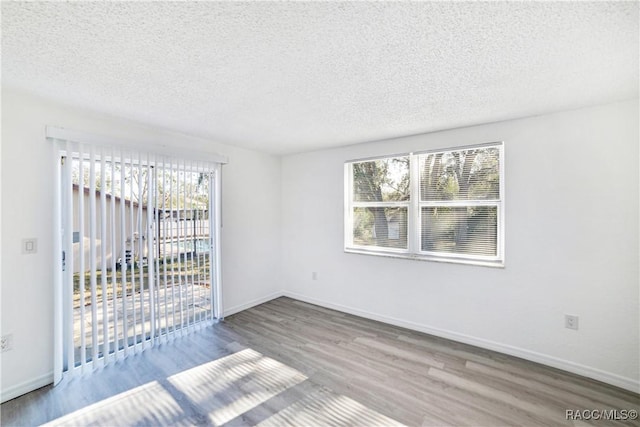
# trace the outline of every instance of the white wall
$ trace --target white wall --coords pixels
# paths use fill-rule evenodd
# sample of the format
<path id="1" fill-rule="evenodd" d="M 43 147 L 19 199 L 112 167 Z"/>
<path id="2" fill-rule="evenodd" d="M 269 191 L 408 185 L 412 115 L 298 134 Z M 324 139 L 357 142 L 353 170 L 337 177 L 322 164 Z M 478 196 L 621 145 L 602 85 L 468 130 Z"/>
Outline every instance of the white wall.
<path id="1" fill-rule="evenodd" d="M 639 308 L 639 171 L 638 100 L 586 109 L 279 158 L 73 109 L 19 92 L 2 90 L 1 219 L 1 333 L 14 335 L 14 350 L 0 355 L 2 399 L 51 382 L 53 357 L 52 230 L 52 147 L 44 138 L 44 125 L 52 125 L 130 140 L 182 146 L 199 151 L 207 149 L 230 157 L 223 176 L 223 275 L 225 308 L 228 314 L 280 294 L 283 287 L 290 296 L 537 360 L 629 388 L 638 388 Z M 491 141 L 504 140 L 506 156 L 506 268 L 499 269 L 348 254 L 343 252 L 343 161 L 354 158 Z M 38 237 L 38 254 L 21 255 L 21 240 L 26 237 Z M 580 315 L 580 331 L 563 329 L 564 313 Z M 318 272 L 318 281 L 311 280 L 312 271 Z"/>
<path id="2" fill-rule="evenodd" d="M 281 292 L 280 261 L 280 180 L 281 160 L 276 157 L 147 127 L 101 115 L 93 114 L 59 105 L 24 93 L 2 89 L 2 214 L 1 234 L 2 268 L 2 335 L 13 333 L 14 349 L 1 355 L 2 399 L 16 395 L 51 382 L 53 365 L 52 218 L 53 148 L 44 138 L 45 125 L 53 125 L 132 141 L 181 147 L 199 151 L 212 151 L 229 157 L 229 164 L 223 167 L 223 219 L 222 242 L 223 296 L 225 309 L 231 312 Z M 38 254 L 21 255 L 21 240 L 27 237 L 38 238 Z"/>
<path id="3" fill-rule="evenodd" d="M 639 370 L 639 167 L 638 100 L 597 107 L 302 154 L 282 158 L 283 233 L 283 276 L 286 293 L 290 296 L 540 361 L 632 389 L 638 389 Z M 506 193 L 506 265 L 504 269 L 378 257 L 343 253 L 343 161 L 356 158 L 494 141 L 505 141 Z M 564 313 L 580 315 L 579 331 L 564 328 Z M 312 280 L 312 271 L 318 272 L 318 280 Z"/>

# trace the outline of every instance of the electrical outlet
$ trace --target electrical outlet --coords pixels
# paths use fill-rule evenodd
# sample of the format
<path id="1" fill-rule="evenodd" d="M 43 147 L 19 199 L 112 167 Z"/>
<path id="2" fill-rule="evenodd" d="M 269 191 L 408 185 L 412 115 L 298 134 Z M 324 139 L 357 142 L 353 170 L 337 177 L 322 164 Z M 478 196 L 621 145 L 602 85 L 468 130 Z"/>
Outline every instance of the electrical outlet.
<path id="1" fill-rule="evenodd" d="M 25 254 L 33 254 L 37 253 L 37 246 L 38 248 L 37 239 L 35 238 L 28 238 L 22 240 L 22 253 Z"/>
<path id="2" fill-rule="evenodd" d="M 570 315 L 566 314 L 565 317 L 565 328 L 576 330 L 580 329 L 579 328 L 579 317 L 574 315 Z"/>
<path id="3" fill-rule="evenodd" d="M 316 272 L 312 272 L 312 280 L 318 280 L 318 273 Z"/>
<path id="4" fill-rule="evenodd" d="M 13 349 L 13 336 L 12 334 L 8 334 L 3 336 L 0 338 L 0 346 L 1 352 L 4 352 L 9 351 Z"/>

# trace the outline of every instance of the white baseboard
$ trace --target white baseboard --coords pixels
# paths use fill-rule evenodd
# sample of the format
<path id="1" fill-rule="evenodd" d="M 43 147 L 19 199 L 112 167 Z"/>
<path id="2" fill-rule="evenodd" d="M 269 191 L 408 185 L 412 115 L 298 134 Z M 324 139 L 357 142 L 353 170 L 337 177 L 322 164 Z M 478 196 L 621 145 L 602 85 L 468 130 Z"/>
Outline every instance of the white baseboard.
<path id="1" fill-rule="evenodd" d="M 10 400 L 35 390 L 53 383 L 53 372 L 49 373 L 33 379 L 2 390 L 0 393 L 0 404 Z"/>
<path id="2" fill-rule="evenodd" d="M 590 378 L 640 394 L 640 382 L 636 380 L 552 356 L 513 346 L 421 324 L 378 314 L 355 308 L 320 300 L 293 292 L 284 291 L 283 296 L 358 316 L 409 329 L 444 338 L 478 347 L 495 351 L 538 363 L 556 368 L 582 376 Z"/>
<path id="3" fill-rule="evenodd" d="M 549 366 L 616 386 L 636 393 L 640 393 L 640 385 L 639 381 L 601 370 L 544 354 L 488 340 L 399 319 L 317 299 L 288 291 L 279 291 L 224 310 L 224 315 L 228 316 L 283 296 L 343 312 L 397 326 L 464 343 L 510 355 Z M 0 391 L 0 404 L 49 384 L 53 383 L 53 373 L 49 373 Z"/>
<path id="4" fill-rule="evenodd" d="M 225 308 L 223 312 L 225 317 L 245 310 L 283 296 L 284 295 L 283 291 L 279 291 L 256 299 L 255 299 L 245 303 L 228 308 Z"/>

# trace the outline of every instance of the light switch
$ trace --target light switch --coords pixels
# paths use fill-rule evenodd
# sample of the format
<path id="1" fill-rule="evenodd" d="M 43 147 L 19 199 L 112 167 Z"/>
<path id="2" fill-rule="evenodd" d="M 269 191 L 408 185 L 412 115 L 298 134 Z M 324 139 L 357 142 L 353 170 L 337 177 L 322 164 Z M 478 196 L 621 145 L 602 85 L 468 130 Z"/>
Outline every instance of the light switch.
<path id="1" fill-rule="evenodd" d="M 25 254 L 33 254 L 37 252 L 37 239 L 35 238 L 29 238 L 27 239 L 23 239 L 22 244 L 22 253 Z"/>

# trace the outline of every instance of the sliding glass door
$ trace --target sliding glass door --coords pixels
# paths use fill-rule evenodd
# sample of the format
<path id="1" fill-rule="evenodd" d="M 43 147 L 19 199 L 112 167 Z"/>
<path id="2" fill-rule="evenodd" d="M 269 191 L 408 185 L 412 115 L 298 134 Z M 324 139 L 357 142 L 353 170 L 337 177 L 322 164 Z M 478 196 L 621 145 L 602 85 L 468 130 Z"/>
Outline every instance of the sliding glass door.
<path id="1" fill-rule="evenodd" d="M 216 217 L 216 189 L 220 164 L 202 161 L 194 161 L 148 153 L 69 142 L 60 143 L 59 160 L 59 207 L 61 262 L 61 298 L 59 318 L 62 324 L 62 370 L 66 372 L 91 369 L 102 366 L 207 324 L 220 317 L 219 260 Z"/>

